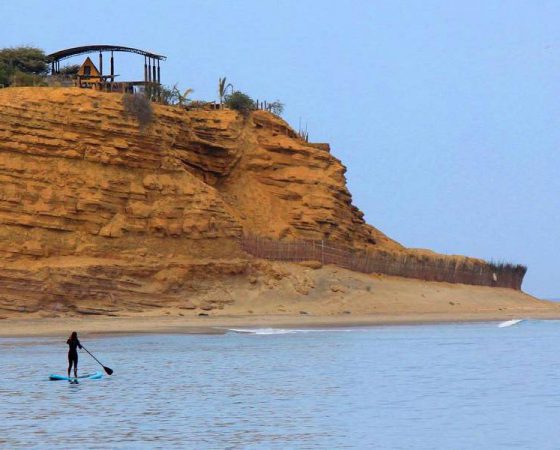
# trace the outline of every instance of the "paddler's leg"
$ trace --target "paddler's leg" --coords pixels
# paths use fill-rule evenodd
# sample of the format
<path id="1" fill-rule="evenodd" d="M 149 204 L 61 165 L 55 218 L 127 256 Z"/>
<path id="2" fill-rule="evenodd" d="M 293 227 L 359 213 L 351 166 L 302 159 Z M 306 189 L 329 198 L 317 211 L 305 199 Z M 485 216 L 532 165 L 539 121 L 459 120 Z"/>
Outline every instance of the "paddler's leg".
<path id="1" fill-rule="evenodd" d="M 74 361 L 74 375 L 76 379 L 78 376 L 77 372 L 78 360 L 78 356 L 76 353 Z"/>

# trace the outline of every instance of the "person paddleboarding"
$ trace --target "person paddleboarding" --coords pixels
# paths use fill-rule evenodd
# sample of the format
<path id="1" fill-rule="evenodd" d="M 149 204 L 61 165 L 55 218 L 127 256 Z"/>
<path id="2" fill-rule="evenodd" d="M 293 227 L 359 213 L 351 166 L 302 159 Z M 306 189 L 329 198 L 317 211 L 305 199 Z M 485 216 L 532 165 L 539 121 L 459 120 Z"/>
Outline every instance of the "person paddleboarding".
<path id="1" fill-rule="evenodd" d="M 78 348 L 82 349 L 82 346 L 78 338 L 77 332 L 73 331 L 67 342 L 69 346 L 68 357 L 68 378 L 70 378 L 70 373 L 73 366 L 74 370 L 74 377 L 76 378 L 78 377 L 77 373 L 78 367 L 78 354 L 77 350 Z"/>

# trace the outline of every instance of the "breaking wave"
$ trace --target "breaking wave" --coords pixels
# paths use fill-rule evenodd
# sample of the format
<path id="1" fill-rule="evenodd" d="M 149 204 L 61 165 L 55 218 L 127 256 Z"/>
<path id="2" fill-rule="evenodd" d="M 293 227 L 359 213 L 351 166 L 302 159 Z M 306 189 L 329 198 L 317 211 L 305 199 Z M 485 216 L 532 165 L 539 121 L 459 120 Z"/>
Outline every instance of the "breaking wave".
<path id="1" fill-rule="evenodd" d="M 348 332 L 356 330 L 344 329 L 293 329 L 271 328 L 228 328 L 227 331 L 236 333 L 240 334 L 261 335 L 272 335 L 295 334 L 302 333 L 325 332 Z"/>
<path id="2" fill-rule="evenodd" d="M 503 328 L 513 326 L 518 324 L 524 321 L 526 319 L 513 319 L 511 320 L 510 320 L 502 322 L 499 324 L 498 325 L 499 328 Z"/>

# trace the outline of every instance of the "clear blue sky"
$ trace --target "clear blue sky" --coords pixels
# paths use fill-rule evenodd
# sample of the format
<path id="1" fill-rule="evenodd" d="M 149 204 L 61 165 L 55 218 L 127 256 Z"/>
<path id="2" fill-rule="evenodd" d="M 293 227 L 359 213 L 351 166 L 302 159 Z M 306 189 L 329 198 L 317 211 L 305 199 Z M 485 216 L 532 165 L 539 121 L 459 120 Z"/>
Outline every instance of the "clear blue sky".
<path id="1" fill-rule="evenodd" d="M 97 43 L 119 44 L 149 49 L 169 56 L 162 73 L 164 83 L 195 88 L 194 98 L 215 99 L 218 77 L 226 75 L 236 88 L 260 99 L 279 99 L 286 104 L 285 118 L 297 128 L 300 119 L 308 126 L 311 140 L 331 143 L 333 152 L 348 168 L 347 178 L 356 205 L 364 211 L 369 222 L 406 246 L 429 248 L 436 251 L 523 263 L 530 267 L 523 288 L 540 297 L 560 297 L 560 125 L 560 2 L 543 0 L 385 1 L 354 1 L 336 2 L 289 0 L 280 1 L 165 1 L 140 3 L 126 0 L 83 3 L 19 0 L 0 4 L 0 46 L 28 44 L 42 47 L 49 52 L 73 46 Z M 142 62 L 132 57 L 117 60 L 117 74 L 142 77 Z"/>

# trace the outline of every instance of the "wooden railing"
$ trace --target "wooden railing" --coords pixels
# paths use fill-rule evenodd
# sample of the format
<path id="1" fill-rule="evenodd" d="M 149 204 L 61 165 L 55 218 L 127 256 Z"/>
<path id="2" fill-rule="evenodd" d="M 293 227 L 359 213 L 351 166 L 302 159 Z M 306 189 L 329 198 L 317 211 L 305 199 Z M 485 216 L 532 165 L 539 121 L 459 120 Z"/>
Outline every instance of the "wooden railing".
<path id="1" fill-rule="evenodd" d="M 364 251 L 338 245 L 328 241 L 296 241 L 274 240 L 251 235 L 243 235 L 240 240 L 243 250 L 252 255 L 263 259 L 298 262 L 313 260 L 326 264 L 331 264 L 351 270 L 366 273 L 375 273 L 419 279 L 423 280 L 509 288 L 520 290 L 526 270 L 525 266 L 519 265 L 490 263 L 479 260 L 446 256 L 415 254 L 411 252 Z"/>

